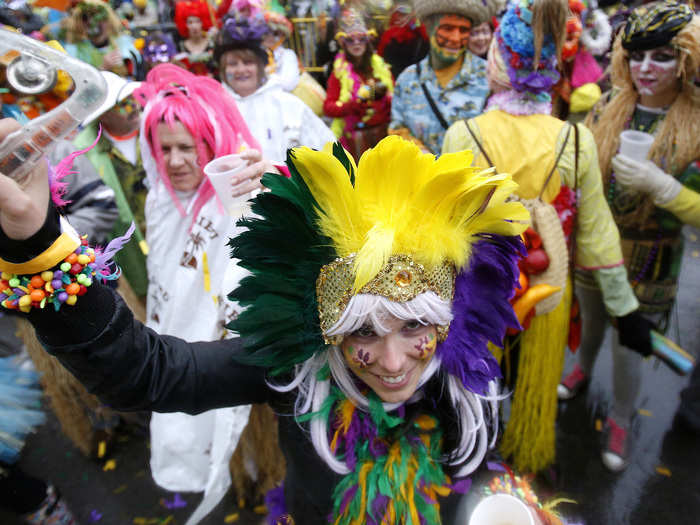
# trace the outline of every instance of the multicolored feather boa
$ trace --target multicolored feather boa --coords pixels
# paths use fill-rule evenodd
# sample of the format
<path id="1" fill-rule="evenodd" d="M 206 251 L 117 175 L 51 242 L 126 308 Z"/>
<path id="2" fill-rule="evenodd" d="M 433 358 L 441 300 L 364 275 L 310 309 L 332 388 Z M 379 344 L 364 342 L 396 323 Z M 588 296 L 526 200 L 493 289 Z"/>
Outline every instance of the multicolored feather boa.
<path id="1" fill-rule="evenodd" d="M 333 71 L 340 83 L 340 91 L 338 101 L 342 103 L 346 103 L 356 98 L 359 90 L 363 84 L 362 79 L 346 56 L 344 51 L 340 51 L 336 56 L 333 65 Z M 375 53 L 371 56 L 372 77 L 378 80 L 387 86 L 388 93 L 393 93 L 393 78 L 389 67 L 380 56 Z M 358 124 L 362 120 L 367 121 L 372 115 L 371 111 L 362 119 L 356 115 L 349 115 L 344 118 L 335 118 L 332 123 L 331 129 L 337 137 L 341 137 L 344 131 L 352 131 Z"/>
<path id="2" fill-rule="evenodd" d="M 333 491 L 333 515 L 329 522 L 335 525 L 392 525 L 397 524 L 416 525 L 441 523 L 439 497 L 444 497 L 453 492 L 464 493 L 470 488 L 471 479 L 463 479 L 454 483 L 445 473 L 441 462 L 442 450 L 442 432 L 439 421 L 434 415 L 420 414 L 409 422 L 405 422 L 405 410 L 403 406 L 397 410 L 397 415 L 391 415 L 386 412 L 380 399 L 372 391 L 368 394 L 369 412 L 361 411 L 335 385 L 320 410 L 301 419 L 324 418 L 328 420 L 332 437 L 330 446 L 333 453 L 345 462 L 351 472 L 342 478 Z"/>

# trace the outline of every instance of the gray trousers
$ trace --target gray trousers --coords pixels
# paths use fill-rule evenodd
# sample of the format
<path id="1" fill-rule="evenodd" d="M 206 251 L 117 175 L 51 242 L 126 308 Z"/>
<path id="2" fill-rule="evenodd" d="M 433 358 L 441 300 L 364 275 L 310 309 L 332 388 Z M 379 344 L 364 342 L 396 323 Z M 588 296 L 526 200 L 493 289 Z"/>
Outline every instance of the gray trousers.
<path id="1" fill-rule="evenodd" d="M 619 425 L 628 426 L 636 407 L 635 403 L 640 387 L 642 356 L 634 351 L 620 344 L 616 329 L 611 343 L 613 366 L 613 403 L 610 415 Z M 609 315 L 605 308 L 600 290 L 583 286 L 576 286 L 576 293 L 581 307 L 582 327 L 581 343 L 578 353 L 579 364 L 587 376 L 591 377 L 595 361 L 602 345 L 606 330 L 609 324 Z M 649 319 L 656 323 L 660 320 L 660 315 L 648 315 Z"/>

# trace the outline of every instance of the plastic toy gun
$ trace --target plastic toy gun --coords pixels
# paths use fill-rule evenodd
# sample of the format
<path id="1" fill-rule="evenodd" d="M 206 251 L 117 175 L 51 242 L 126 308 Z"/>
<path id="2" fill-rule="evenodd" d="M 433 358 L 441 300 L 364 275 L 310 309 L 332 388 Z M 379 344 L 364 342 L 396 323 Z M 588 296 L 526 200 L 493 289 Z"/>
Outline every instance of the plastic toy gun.
<path id="1" fill-rule="evenodd" d="M 10 87 L 24 94 L 32 95 L 45 92 L 52 88 L 56 81 L 58 69 L 68 72 L 74 82 L 74 92 L 66 101 L 51 111 L 34 119 L 17 131 L 7 136 L 0 146 L 0 172 L 18 181 L 22 181 L 33 168 L 35 163 L 51 146 L 55 141 L 64 137 L 73 130 L 89 115 L 102 104 L 107 94 L 107 85 L 100 73 L 92 66 L 60 52 L 36 40 L 8 30 L 0 30 L 0 63 L 7 64 L 6 77 Z"/>

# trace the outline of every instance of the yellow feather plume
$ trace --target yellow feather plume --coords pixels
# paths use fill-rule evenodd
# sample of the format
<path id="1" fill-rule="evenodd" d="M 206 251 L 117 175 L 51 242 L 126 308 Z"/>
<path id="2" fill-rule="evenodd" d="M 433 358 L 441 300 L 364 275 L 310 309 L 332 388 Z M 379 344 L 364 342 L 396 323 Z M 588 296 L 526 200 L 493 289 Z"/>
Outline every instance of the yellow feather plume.
<path id="1" fill-rule="evenodd" d="M 510 176 L 472 167 L 473 155 L 468 151 L 446 154 L 437 159 L 432 155 L 422 153 L 416 145 L 397 136 L 390 136 L 363 154 L 355 171 L 354 189 L 348 174 L 341 163 L 328 150 L 320 152 L 304 148 L 294 149 L 293 164 L 310 189 L 319 206 L 319 226 L 324 234 L 331 238 L 340 258 L 356 253 L 354 292 L 358 291 L 376 276 L 392 254 L 406 254 L 430 269 L 448 259 L 459 269 L 467 264 L 476 234 L 489 233 L 512 236 L 521 234 L 529 223 L 529 214 L 520 203 L 504 201 L 518 187 Z"/>

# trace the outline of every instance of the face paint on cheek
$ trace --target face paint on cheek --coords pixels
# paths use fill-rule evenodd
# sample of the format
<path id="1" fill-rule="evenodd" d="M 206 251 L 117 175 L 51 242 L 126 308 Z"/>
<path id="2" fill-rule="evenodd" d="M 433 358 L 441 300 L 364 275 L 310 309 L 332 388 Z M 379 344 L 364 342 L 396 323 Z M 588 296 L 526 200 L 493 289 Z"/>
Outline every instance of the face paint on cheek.
<path id="1" fill-rule="evenodd" d="M 348 345 L 345 350 L 345 355 L 348 362 L 361 369 L 365 368 L 370 364 L 371 356 L 369 352 L 361 348 L 357 348 L 352 345 Z"/>
<path id="2" fill-rule="evenodd" d="M 426 336 L 420 338 L 417 344 L 414 345 L 414 348 L 419 352 L 419 358 L 424 360 L 430 358 L 434 353 L 436 348 L 437 342 L 437 338 L 434 333 L 431 333 Z"/>
<path id="3" fill-rule="evenodd" d="M 639 93 L 643 95 L 655 95 L 664 92 L 675 85 L 677 81 L 677 76 L 678 60 L 657 61 L 652 58 L 645 57 L 644 60 L 630 60 L 629 65 L 632 78 L 635 85 Z"/>

